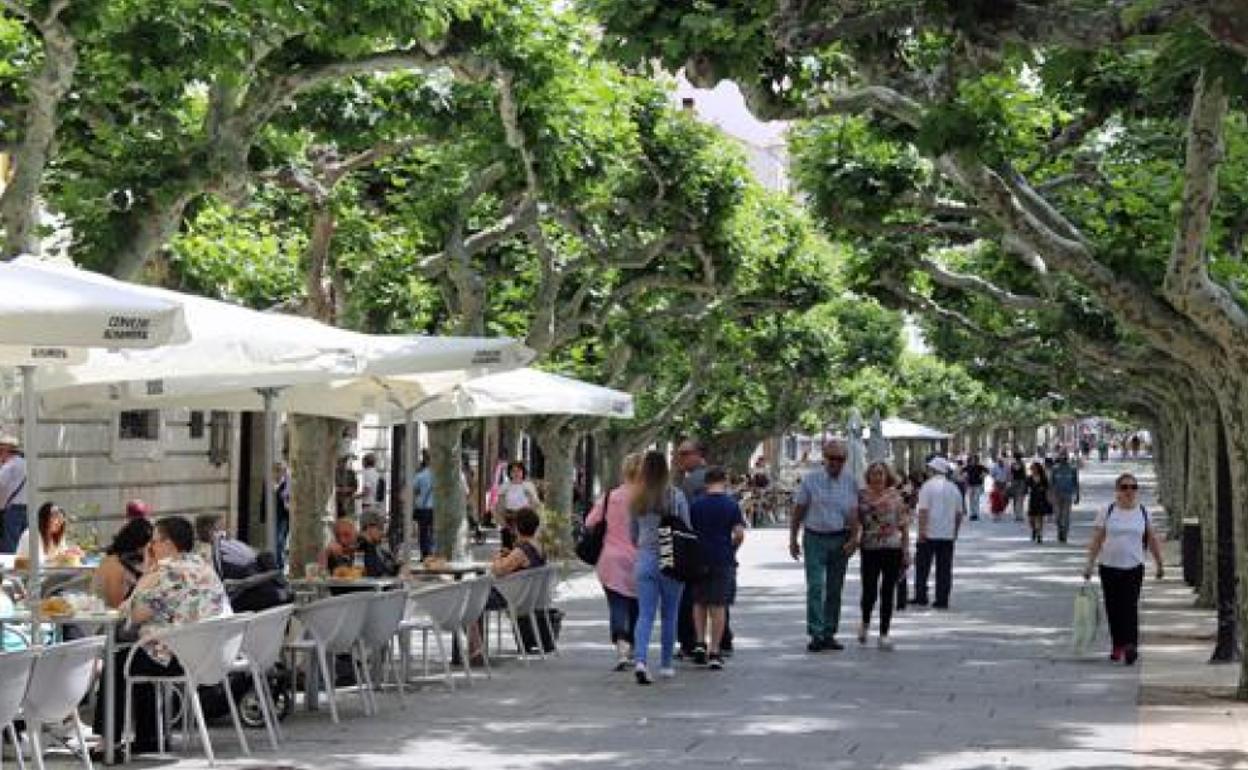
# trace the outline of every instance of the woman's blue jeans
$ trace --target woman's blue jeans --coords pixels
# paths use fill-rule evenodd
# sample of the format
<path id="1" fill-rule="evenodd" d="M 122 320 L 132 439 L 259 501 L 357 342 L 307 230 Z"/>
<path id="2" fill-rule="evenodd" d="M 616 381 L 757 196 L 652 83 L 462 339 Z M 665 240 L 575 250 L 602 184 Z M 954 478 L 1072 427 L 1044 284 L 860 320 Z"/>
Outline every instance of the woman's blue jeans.
<path id="1" fill-rule="evenodd" d="M 634 657 L 639 664 L 646 664 L 648 660 L 648 649 L 656 613 L 661 616 L 661 667 L 666 668 L 672 666 L 677 627 L 677 619 L 680 600 L 684 586 L 681 582 L 662 574 L 659 567 L 659 558 L 656 551 L 639 551 L 635 569 L 637 584 L 639 611 L 634 637 Z"/>

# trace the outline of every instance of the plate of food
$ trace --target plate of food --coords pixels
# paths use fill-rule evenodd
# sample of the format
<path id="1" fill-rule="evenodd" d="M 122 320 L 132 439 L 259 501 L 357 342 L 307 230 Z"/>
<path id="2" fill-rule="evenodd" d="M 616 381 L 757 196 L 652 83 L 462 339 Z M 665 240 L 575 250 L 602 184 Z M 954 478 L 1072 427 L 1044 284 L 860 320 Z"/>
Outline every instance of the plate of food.
<path id="1" fill-rule="evenodd" d="M 332 576 L 334 579 L 347 580 L 358 580 L 364 576 L 364 572 L 363 568 L 352 566 L 339 566 L 333 570 Z"/>
<path id="2" fill-rule="evenodd" d="M 74 607 L 70 602 L 61 597 L 49 597 L 41 601 L 39 610 L 41 616 L 53 618 L 70 616 L 74 614 Z"/>

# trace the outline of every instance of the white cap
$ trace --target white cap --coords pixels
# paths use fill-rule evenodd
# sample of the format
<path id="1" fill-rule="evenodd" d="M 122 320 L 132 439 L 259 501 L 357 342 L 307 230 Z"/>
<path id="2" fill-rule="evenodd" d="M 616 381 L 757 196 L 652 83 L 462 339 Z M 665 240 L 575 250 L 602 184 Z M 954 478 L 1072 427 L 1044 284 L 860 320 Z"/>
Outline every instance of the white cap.
<path id="1" fill-rule="evenodd" d="M 938 456 L 931 459 L 928 463 L 929 468 L 942 475 L 947 475 L 950 471 L 950 466 L 947 460 L 942 457 Z"/>

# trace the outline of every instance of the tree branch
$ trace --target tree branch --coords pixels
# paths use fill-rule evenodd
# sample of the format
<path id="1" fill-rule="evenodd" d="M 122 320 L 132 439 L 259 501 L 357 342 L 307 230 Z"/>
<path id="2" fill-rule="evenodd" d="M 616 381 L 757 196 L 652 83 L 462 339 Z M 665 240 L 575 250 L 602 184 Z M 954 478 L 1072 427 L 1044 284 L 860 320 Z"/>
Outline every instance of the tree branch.
<path id="1" fill-rule="evenodd" d="M 1055 305 L 1047 299 L 1016 294 L 994 284 L 976 275 L 959 273 L 950 270 L 927 257 L 919 257 L 916 261 L 917 266 L 926 273 L 938 284 L 945 287 L 974 292 L 985 296 L 1004 308 L 1019 311 L 1038 311 L 1054 309 Z"/>

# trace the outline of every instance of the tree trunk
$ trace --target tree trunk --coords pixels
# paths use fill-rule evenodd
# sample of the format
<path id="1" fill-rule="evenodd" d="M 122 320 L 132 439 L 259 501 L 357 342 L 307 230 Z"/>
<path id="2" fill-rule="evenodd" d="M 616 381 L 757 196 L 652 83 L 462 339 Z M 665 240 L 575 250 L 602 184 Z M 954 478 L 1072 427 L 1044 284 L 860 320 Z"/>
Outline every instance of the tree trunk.
<path id="1" fill-rule="evenodd" d="M 573 510 L 575 475 L 575 452 L 580 433 L 568 429 L 538 430 L 536 437 L 545 458 L 546 499 L 542 527 L 544 531 L 541 541 L 549 559 L 564 559 L 572 554 L 572 521 L 576 514 Z"/>
<path id="2" fill-rule="evenodd" d="M 291 415 L 290 449 L 291 483 L 291 538 L 289 562 L 293 576 L 300 577 L 304 575 L 304 565 L 316 561 L 325 542 L 323 518 L 333 516 L 335 467 L 338 442 L 343 423 L 334 419 L 301 415 Z"/>
<path id="3" fill-rule="evenodd" d="M 712 435 L 706 440 L 707 459 L 710 464 L 724 467 L 732 474 L 748 473 L 750 469 L 749 460 L 761 441 L 762 435 L 752 431 L 735 431 Z"/>
<path id="4" fill-rule="evenodd" d="M 1218 578 L 1223 566 L 1218 560 L 1219 542 L 1219 528 L 1214 493 L 1214 474 L 1219 458 L 1217 430 L 1218 415 L 1215 404 L 1205 403 L 1189 418 L 1186 432 L 1188 437 L 1187 479 L 1186 486 L 1187 497 L 1185 515 L 1199 517 L 1201 524 L 1201 550 L 1202 576 L 1198 588 L 1197 607 L 1217 608 Z"/>
<path id="5" fill-rule="evenodd" d="M 614 440 L 603 430 L 596 434 L 598 445 L 598 474 L 604 489 L 611 489 L 618 485 L 622 482 L 622 466 L 624 459 L 628 452 L 620 441 Z"/>
<path id="6" fill-rule="evenodd" d="M 430 460 L 434 485 L 435 533 L 437 553 L 443 557 L 452 560 L 460 560 L 465 556 L 466 512 L 467 501 L 464 490 L 461 464 L 462 446 L 462 436 L 465 425 L 462 421 L 446 421 L 429 424 Z"/>

